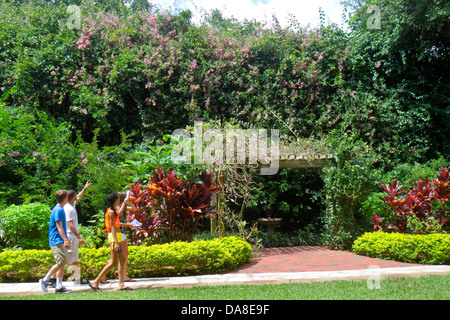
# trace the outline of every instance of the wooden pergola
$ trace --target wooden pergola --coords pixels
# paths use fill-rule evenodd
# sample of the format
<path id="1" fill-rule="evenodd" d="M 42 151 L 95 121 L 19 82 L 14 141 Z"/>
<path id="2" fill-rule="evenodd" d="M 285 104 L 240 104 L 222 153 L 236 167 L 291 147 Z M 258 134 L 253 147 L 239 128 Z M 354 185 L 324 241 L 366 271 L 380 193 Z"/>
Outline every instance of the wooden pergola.
<path id="1" fill-rule="evenodd" d="M 330 166 L 330 163 L 333 158 L 333 154 L 325 153 L 327 154 L 321 154 L 317 153 L 313 154 L 309 153 L 301 153 L 293 151 L 287 151 L 283 150 L 279 155 L 278 160 L 278 168 L 325 168 Z M 211 231 L 216 229 L 217 225 L 218 217 L 211 219 Z M 217 194 L 215 194 L 212 200 L 212 204 L 219 205 Z M 218 177 L 219 183 L 222 185 L 224 182 L 224 177 L 222 173 Z M 269 167 L 269 165 L 261 165 L 261 167 Z"/>
<path id="2" fill-rule="evenodd" d="M 321 168 L 328 167 L 330 163 L 333 158 L 333 154 L 317 154 L 313 156 L 308 154 L 300 153 L 281 153 L 279 157 L 279 168 Z"/>

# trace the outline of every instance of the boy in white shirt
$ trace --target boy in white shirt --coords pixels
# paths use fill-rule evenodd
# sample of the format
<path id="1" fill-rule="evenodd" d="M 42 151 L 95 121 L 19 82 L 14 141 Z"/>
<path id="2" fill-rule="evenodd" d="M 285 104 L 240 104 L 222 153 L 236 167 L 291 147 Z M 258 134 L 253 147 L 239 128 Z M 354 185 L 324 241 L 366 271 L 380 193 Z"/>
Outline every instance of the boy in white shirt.
<path id="1" fill-rule="evenodd" d="M 89 182 L 87 182 L 81 192 L 77 195 L 74 190 L 70 190 L 67 192 L 68 200 L 66 204 L 63 207 L 65 213 L 67 225 L 66 231 L 68 240 L 70 241 L 70 247 L 68 251 L 67 265 L 70 265 L 73 271 L 75 280 L 75 285 L 82 284 L 87 284 L 90 282 L 88 280 L 81 278 L 81 275 L 78 263 L 79 257 L 79 244 L 83 245 L 84 241 L 81 237 L 78 230 L 78 217 L 77 212 L 75 206 L 76 202 L 80 200 L 84 194 L 87 188 L 91 186 Z"/>
<path id="2" fill-rule="evenodd" d="M 91 186 L 89 182 L 87 182 L 84 187 L 78 195 L 76 193 L 74 190 L 68 190 L 68 201 L 63 207 L 66 215 L 67 227 L 67 236 L 71 244 L 68 257 L 68 264 L 70 264 L 72 269 L 74 272 L 75 284 L 89 284 L 88 280 L 81 278 L 80 270 L 78 265 L 79 255 L 78 244 L 84 245 L 84 241 L 79 234 L 78 229 L 78 217 L 77 212 L 75 206 L 76 202 L 80 200 L 84 194 L 87 188 Z"/>

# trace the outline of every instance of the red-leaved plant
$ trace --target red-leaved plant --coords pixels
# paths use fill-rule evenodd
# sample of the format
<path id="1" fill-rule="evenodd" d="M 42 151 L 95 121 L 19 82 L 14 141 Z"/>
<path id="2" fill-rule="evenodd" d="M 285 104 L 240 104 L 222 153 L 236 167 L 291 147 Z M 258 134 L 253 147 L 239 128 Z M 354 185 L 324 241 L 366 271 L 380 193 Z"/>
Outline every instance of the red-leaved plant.
<path id="1" fill-rule="evenodd" d="M 407 226 L 409 218 L 413 218 L 424 225 L 430 230 L 437 224 L 429 222 L 435 221 L 442 228 L 448 225 L 448 216 L 445 206 L 450 197 L 450 167 L 446 170 L 442 167 L 439 174 L 436 179 L 431 182 L 429 178 L 417 181 L 412 190 L 407 193 L 403 198 L 397 196 L 405 192 L 395 179 L 392 184 L 385 184 L 379 183 L 388 196 L 380 197 L 389 207 L 391 212 L 390 223 L 386 224 L 388 229 L 392 229 L 404 233 L 409 231 Z M 371 222 L 374 226 L 374 230 L 382 230 L 380 223 L 385 219 L 379 217 L 375 212 Z M 440 206 L 437 210 L 436 206 L 436 199 Z"/>
<path id="2" fill-rule="evenodd" d="M 214 193 L 218 191 L 221 187 L 215 186 L 210 173 L 204 172 L 199 176 L 201 183 L 185 182 L 178 178 L 174 170 L 171 171 L 158 168 L 153 173 L 148 185 L 142 188 L 140 183 L 131 186 L 131 195 L 130 199 L 135 205 L 138 211 L 129 218 L 134 218 L 142 223 L 141 229 L 135 233 L 133 239 L 143 242 L 151 242 L 152 240 L 164 238 L 169 241 L 178 240 L 185 240 L 189 239 L 194 231 L 197 231 L 200 224 L 203 219 L 213 217 L 215 207 L 210 205 Z"/>

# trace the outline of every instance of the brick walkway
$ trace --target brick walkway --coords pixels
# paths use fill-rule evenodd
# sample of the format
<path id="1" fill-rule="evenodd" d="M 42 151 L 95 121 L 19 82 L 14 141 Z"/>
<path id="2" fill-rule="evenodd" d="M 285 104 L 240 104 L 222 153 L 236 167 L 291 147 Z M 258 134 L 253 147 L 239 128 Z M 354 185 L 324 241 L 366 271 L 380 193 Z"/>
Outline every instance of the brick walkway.
<path id="1" fill-rule="evenodd" d="M 257 257 L 252 259 L 250 263 L 242 266 L 232 273 L 260 273 L 283 272 L 297 272 L 330 271 L 353 270 L 367 269 L 370 266 L 376 266 L 382 268 L 420 266 L 419 264 L 403 263 L 390 260 L 384 260 L 362 256 L 346 251 L 330 250 L 322 247 L 304 246 L 299 247 L 271 248 L 260 249 Z"/>

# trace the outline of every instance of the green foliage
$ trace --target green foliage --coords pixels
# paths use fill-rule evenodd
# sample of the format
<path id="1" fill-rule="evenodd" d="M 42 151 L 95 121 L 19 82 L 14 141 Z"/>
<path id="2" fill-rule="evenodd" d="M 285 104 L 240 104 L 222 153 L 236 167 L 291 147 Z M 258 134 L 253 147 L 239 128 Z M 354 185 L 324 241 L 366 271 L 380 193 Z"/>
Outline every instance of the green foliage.
<path id="1" fill-rule="evenodd" d="M 323 172 L 324 182 L 324 192 L 326 195 L 326 211 L 323 217 L 324 229 L 323 234 L 325 244 L 333 248 L 350 248 L 357 235 L 363 231 L 364 219 L 358 212 L 362 202 L 366 201 L 370 194 L 376 187 L 377 176 L 379 172 L 374 165 L 377 161 L 377 157 L 369 146 L 354 135 L 346 135 L 341 137 L 335 136 L 330 137 L 334 156 L 333 164 Z"/>
<path id="2" fill-rule="evenodd" d="M 195 120 L 237 121 L 246 127 L 279 128 L 284 138 L 330 135 L 338 151 L 350 139 L 350 145 L 366 145 L 380 158 L 347 156 L 354 151 L 336 152 L 336 163 L 324 175 L 324 193 L 329 194 L 326 211 L 323 215 L 325 240 L 331 246 L 347 248 L 369 214 L 365 208 L 379 207 L 372 186 L 395 171 L 408 172 L 414 163 L 426 164 L 430 159 L 449 156 L 450 119 L 448 69 L 450 65 L 449 34 L 450 8 L 448 2 L 440 0 L 403 1 L 397 0 L 344 1 L 351 15 L 348 32 L 333 24 L 326 26 L 321 12 L 321 26 L 315 29 L 301 27 L 294 19 L 288 28 L 281 28 L 275 17 L 272 28 L 263 22 L 226 19 L 218 9 L 205 14 L 200 25 L 191 24 L 191 11 L 180 11 L 175 14 L 161 11 L 144 1 L 14 0 L 0 3 L 0 207 L 36 201 L 52 204 L 52 195 L 57 189 L 81 187 L 87 179 L 94 185 L 78 208 L 83 220 L 103 209 L 105 193 L 121 190 L 126 183 L 145 182 L 145 175 L 158 165 L 173 166 L 168 159 L 169 146 L 156 145 L 149 147 L 145 141 L 152 141 Z M 304 209 L 301 204 L 283 200 L 283 191 L 277 194 L 276 187 L 320 199 L 316 192 L 295 183 L 288 187 L 282 179 L 269 185 L 266 202 L 277 204 L 286 216 L 290 210 L 295 217 Z M 66 10 L 69 3 L 81 5 L 82 17 L 81 30 L 71 29 L 66 25 L 71 14 Z M 367 28 L 369 4 L 379 6 L 381 15 L 381 29 Z M 134 149 L 127 155 L 129 136 L 134 133 Z"/>
<path id="3" fill-rule="evenodd" d="M 350 49 L 348 62 L 351 68 L 348 73 L 348 83 L 353 85 L 353 90 L 369 92 L 378 102 L 379 108 L 373 108 L 373 114 L 376 126 L 375 139 L 389 144 L 379 146 L 389 153 L 393 153 L 397 159 L 407 161 L 412 157 L 423 160 L 427 158 L 447 154 L 449 127 L 444 124 L 449 122 L 449 82 L 444 80 L 449 72 L 450 56 L 448 52 L 449 34 L 443 30 L 449 29 L 450 6 L 447 1 L 435 0 L 408 1 L 400 0 L 391 1 L 383 0 L 375 0 L 365 1 L 349 0 L 345 2 L 352 16 L 349 22 L 351 29 L 348 45 Z M 374 13 L 366 11 L 370 5 L 379 6 L 381 21 L 380 29 L 368 29 L 366 20 Z"/>
<path id="4" fill-rule="evenodd" d="M 265 248 L 274 247 L 282 247 L 305 246 L 319 246 L 323 245 L 323 239 L 319 232 L 311 226 L 307 226 L 307 227 L 297 231 L 288 233 L 278 232 L 277 231 L 272 234 L 268 234 L 264 232 L 259 232 L 258 237 L 260 240 L 260 245 Z"/>
<path id="5" fill-rule="evenodd" d="M 48 205 L 40 203 L 29 204 L 16 206 L 17 205 L 12 205 L 5 209 L 0 211 L 0 243 L 2 243 L 8 247 L 17 247 L 25 249 L 42 249 L 48 247 L 48 233 L 50 212 L 50 208 Z"/>
<path id="6" fill-rule="evenodd" d="M 356 239 L 353 245 L 353 251 L 358 254 L 365 255 L 376 258 L 387 259 L 392 259 L 400 261 L 412 263 L 435 264 L 448 264 L 450 261 L 450 234 L 411 235 L 398 233 L 387 233 L 379 231 L 378 232 L 366 233 Z"/>
<path id="7" fill-rule="evenodd" d="M 269 216 L 284 219 L 277 229 L 286 232 L 292 232 L 306 227 L 310 224 L 317 226 L 320 224 L 320 214 L 324 209 L 323 180 L 319 169 L 280 169 L 277 175 L 269 176 L 265 176 L 255 175 L 254 179 L 259 188 L 254 191 L 256 197 L 248 203 L 244 216 L 245 220 L 250 222 L 256 222 L 258 218 L 263 218 Z"/>
<path id="8" fill-rule="evenodd" d="M 153 146 L 146 141 L 141 143 L 128 153 L 126 159 L 121 165 L 122 175 L 126 178 L 129 183 L 135 184 L 139 182 L 143 184 L 148 184 L 151 177 L 151 173 L 158 168 L 161 168 L 167 170 L 175 170 L 179 176 L 186 180 L 198 182 L 198 176 L 203 169 L 204 171 L 204 166 L 199 164 L 183 163 L 174 160 L 173 154 L 175 146 L 184 141 L 179 141 L 176 136 L 164 135 L 162 142 L 156 142 Z M 187 143 L 192 144 L 191 138 Z"/>
<path id="9" fill-rule="evenodd" d="M 251 246 L 241 238 L 233 236 L 231 237 L 219 238 L 212 240 L 201 240 L 190 242 L 174 242 L 167 244 L 149 246 L 129 247 L 128 266 L 128 276 L 133 277 L 175 276 L 195 274 L 215 273 L 233 269 L 251 259 Z M 36 281 L 45 275 L 48 270 L 55 262 L 50 250 L 26 250 L 24 251 L 7 251 L 0 253 L 0 282 Z M 110 252 L 109 248 L 92 249 L 80 248 L 80 268 L 84 278 L 95 278 L 110 258 Z M 114 277 L 113 271 L 107 276 Z"/>
<path id="10" fill-rule="evenodd" d="M 18 109 L 5 107 L 0 109 L 0 121 L 1 125 L 0 132 L 0 172 L 2 177 L 3 201 L 7 203 L 12 203 L 38 201 L 45 201 L 59 189 L 63 189 L 71 180 L 79 163 L 77 151 L 69 142 L 71 133 L 65 125 L 58 125 L 43 113 L 32 114 Z"/>
<path id="11" fill-rule="evenodd" d="M 100 147 L 95 132 L 93 141 L 89 143 L 82 141 L 79 137 L 74 143 L 67 123 L 59 124 L 43 112 L 32 113 L 18 108 L 1 107 L 0 112 L 0 173 L 1 177 L 0 190 L 0 208 L 11 204 L 28 203 L 39 201 L 46 204 L 50 207 L 54 204 L 54 193 L 60 189 L 71 189 L 78 190 L 89 180 L 92 186 L 78 205 L 81 216 L 81 221 L 86 221 L 92 213 L 104 208 L 105 195 L 114 190 L 120 190 L 127 183 L 121 175 L 118 163 L 122 162 L 125 156 L 124 150 L 128 144 L 128 137 L 119 136 L 123 143 L 116 146 L 110 146 Z"/>

